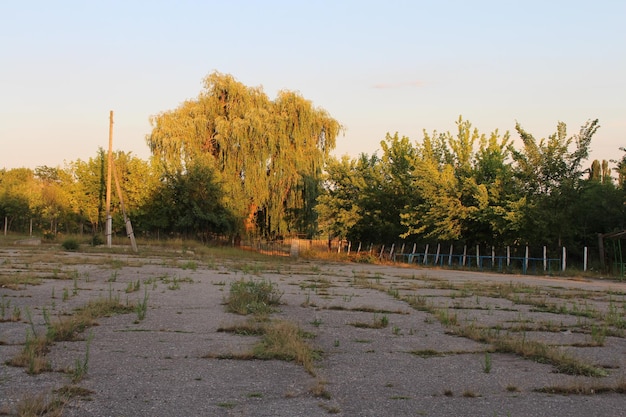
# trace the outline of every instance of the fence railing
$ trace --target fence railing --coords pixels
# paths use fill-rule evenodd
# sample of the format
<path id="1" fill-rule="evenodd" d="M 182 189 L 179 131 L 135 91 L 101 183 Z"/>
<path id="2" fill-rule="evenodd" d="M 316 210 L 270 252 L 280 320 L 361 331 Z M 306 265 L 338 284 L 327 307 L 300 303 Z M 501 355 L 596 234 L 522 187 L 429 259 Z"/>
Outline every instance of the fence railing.
<path id="1" fill-rule="evenodd" d="M 345 258 L 356 261 L 372 261 L 376 259 L 407 264 L 490 271 L 497 272 L 518 272 L 524 274 L 560 273 L 569 269 L 584 271 L 597 267 L 599 263 L 599 255 L 595 253 L 591 256 L 588 247 L 573 251 L 575 255 L 568 258 L 568 250 L 563 247 L 557 249 L 544 247 L 518 246 L 493 247 L 469 246 L 462 244 L 452 244 L 444 248 L 442 244 L 431 244 L 403 243 L 396 245 L 380 245 L 342 240 L 285 239 L 278 241 L 259 240 L 242 242 L 242 246 L 266 254 L 278 256 L 293 256 L 303 252 L 337 254 Z M 623 276 L 625 269 L 623 265 L 619 268 L 614 268 L 613 274 Z"/>

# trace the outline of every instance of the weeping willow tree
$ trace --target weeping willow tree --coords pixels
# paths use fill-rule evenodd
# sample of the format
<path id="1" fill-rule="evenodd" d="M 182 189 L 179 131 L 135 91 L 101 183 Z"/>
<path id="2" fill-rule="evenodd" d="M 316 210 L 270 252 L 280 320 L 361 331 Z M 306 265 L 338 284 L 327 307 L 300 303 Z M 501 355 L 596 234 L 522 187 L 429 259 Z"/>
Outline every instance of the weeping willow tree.
<path id="1" fill-rule="evenodd" d="M 281 91 L 275 100 L 270 100 L 260 87 L 247 87 L 229 75 L 214 72 L 205 78 L 203 90 L 196 99 L 184 102 L 176 109 L 164 112 L 151 119 L 152 133 L 146 138 L 153 156 L 159 160 L 166 174 L 180 173 L 197 164 L 212 168 L 217 180 L 223 187 L 224 203 L 239 220 L 240 226 L 250 232 L 254 230 L 268 236 L 297 232 L 309 232 L 315 222 L 312 207 L 317 196 L 323 163 L 335 145 L 335 140 L 342 126 L 323 109 L 315 108 L 310 101 L 291 91 Z"/>

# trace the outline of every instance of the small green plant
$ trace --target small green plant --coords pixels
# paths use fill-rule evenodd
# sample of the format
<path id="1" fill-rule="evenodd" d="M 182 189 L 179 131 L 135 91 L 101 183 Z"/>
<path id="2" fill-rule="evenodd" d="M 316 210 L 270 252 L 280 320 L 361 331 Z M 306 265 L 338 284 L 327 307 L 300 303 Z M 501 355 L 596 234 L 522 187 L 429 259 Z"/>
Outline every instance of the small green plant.
<path id="1" fill-rule="evenodd" d="M 83 379 L 87 373 L 88 369 L 89 358 L 90 346 L 93 339 L 93 332 L 91 332 L 87 338 L 86 343 L 85 357 L 81 359 L 77 358 L 75 362 L 75 366 L 71 373 L 71 379 L 73 383 L 77 383 Z"/>
<path id="2" fill-rule="evenodd" d="M 79 249 L 79 243 L 77 239 L 73 238 L 68 238 L 63 241 L 61 245 L 65 250 L 70 251 L 75 251 Z"/>
<path id="3" fill-rule="evenodd" d="M 322 324 L 322 320 L 321 319 L 316 317 L 311 323 L 313 326 L 318 327 Z"/>
<path id="4" fill-rule="evenodd" d="M 144 295 L 143 300 L 137 302 L 136 310 L 137 316 L 137 320 L 140 321 L 144 319 L 146 315 L 147 311 L 148 296 L 147 289 L 146 287 L 144 290 Z"/>
<path id="5" fill-rule="evenodd" d="M 116 269 L 111 275 L 107 282 L 116 282 L 117 280 L 118 272 Z"/>
<path id="6" fill-rule="evenodd" d="M 591 336 L 593 343 L 597 346 L 604 346 L 606 338 L 607 328 L 605 327 L 601 327 L 594 324 L 591 328 Z"/>
<path id="7" fill-rule="evenodd" d="M 67 301 L 69 298 L 69 291 L 65 286 L 64 290 L 63 288 L 62 301 Z"/>
<path id="8" fill-rule="evenodd" d="M 21 309 L 18 307 L 20 306 L 14 306 L 12 314 L 11 321 L 15 322 L 19 322 L 21 319 Z"/>
<path id="9" fill-rule="evenodd" d="M 132 281 L 128 283 L 126 290 L 126 293 L 129 293 L 139 291 L 141 286 L 141 283 L 139 279 L 136 280 L 138 281 L 132 282 Z"/>
<path id="10" fill-rule="evenodd" d="M 492 358 L 490 352 L 485 352 L 484 362 L 483 367 L 483 371 L 486 373 L 490 373 L 492 368 Z"/>
<path id="11" fill-rule="evenodd" d="M 190 269 L 195 271 L 196 270 L 198 266 L 196 262 L 194 261 L 189 261 L 187 262 L 182 264 L 181 267 L 184 270 Z"/>
<path id="12" fill-rule="evenodd" d="M 180 283 L 178 279 L 176 278 L 175 278 L 169 283 L 168 288 L 170 290 L 179 290 L 180 288 Z"/>
<path id="13" fill-rule="evenodd" d="M 392 329 L 392 333 L 397 336 L 398 336 L 402 335 L 401 328 L 397 326 L 394 325 Z"/>

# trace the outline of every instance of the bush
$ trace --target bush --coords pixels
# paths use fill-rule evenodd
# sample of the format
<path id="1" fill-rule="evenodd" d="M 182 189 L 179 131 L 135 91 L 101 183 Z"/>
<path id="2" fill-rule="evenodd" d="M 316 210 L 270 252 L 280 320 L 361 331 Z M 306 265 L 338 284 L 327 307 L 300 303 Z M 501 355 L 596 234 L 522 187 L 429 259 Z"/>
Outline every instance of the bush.
<path id="1" fill-rule="evenodd" d="M 271 282 L 266 280 L 258 281 L 249 280 L 249 281 L 240 280 L 232 283 L 229 296 L 226 302 L 228 307 L 228 311 L 243 315 L 250 314 L 268 314 L 274 311 L 274 306 L 279 305 L 282 294 L 279 290 L 275 288 Z"/>
<path id="2" fill-rule="evenodd" d="M 78 249 L 79 245 L 78 241 L 74 238 L 67 238 L 69 239 L 65 239 L 62 243 L 62 247 L 66 250 L 70 251 L 74 251 Z"/>
<path id="3" fill-rule="evenodd" d="M 104 244 L 104 240 L 101 235 L 97 234 L 94 234 L 91 241 L 92 246 L 97 246 L 102 245 Z"/>

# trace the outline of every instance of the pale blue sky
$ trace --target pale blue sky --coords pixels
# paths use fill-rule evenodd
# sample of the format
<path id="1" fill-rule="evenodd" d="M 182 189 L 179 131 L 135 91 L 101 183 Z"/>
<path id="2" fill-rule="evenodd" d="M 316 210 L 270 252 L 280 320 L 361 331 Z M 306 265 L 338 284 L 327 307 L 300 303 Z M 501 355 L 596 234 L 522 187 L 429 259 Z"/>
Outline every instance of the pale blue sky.
<path id="1" fill-rule="evenodd" d="M 346 127 L 345 135 L 338 138 L 335 155 L 375 152 L 388 131 L 421 141 L 423 130 L 453 131 L 459 114 L 484 133 L 509 130 L 516 139 L 515 121 L 538 138 L 554 133 L 558 120 L 567 123 L 569 133 L 575 133 L 589 119 L 599 118 L 601 127 L 593 141 L 591 159 L 621 159 L 620 146 L 626 146 L 626 0 L 580 1 L 576 0 L 304 1 L 117 1 L 64 1 L 0 0 L 0 168 L 62 166 L 64 162 L 96 156 L 98 147 L 108 148 L 108 110 L 115 111 L 114 148 L 146 158 L 150 155 L 144 138 L 150 131 L 149 116 L 174 108 L 201 91 L 203 78 L 213 70 L 230 74 L 248 86 L 261 86 L 272 100 L 280 89 L 295 90 L 324 109 Z"/>

